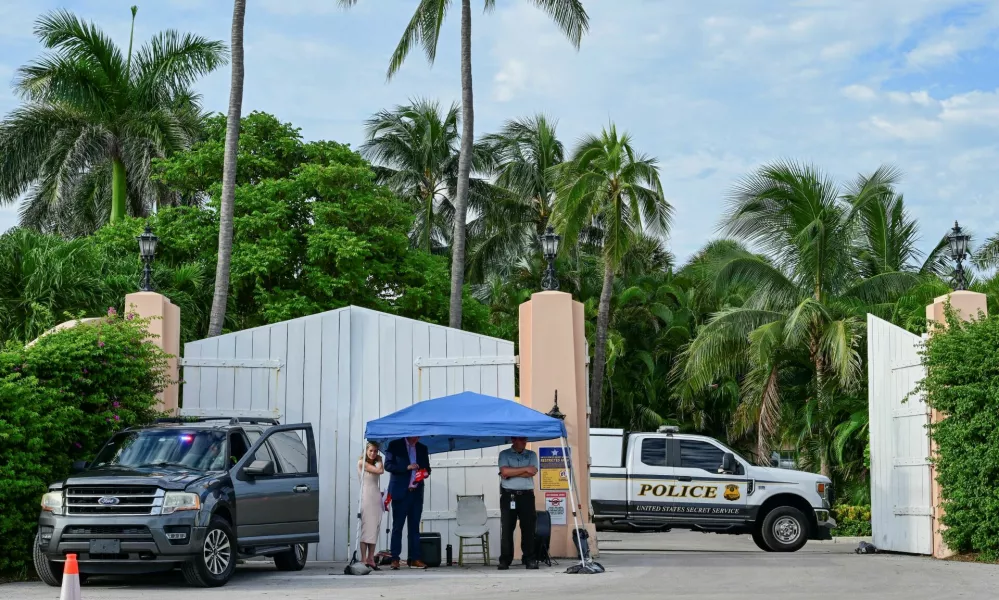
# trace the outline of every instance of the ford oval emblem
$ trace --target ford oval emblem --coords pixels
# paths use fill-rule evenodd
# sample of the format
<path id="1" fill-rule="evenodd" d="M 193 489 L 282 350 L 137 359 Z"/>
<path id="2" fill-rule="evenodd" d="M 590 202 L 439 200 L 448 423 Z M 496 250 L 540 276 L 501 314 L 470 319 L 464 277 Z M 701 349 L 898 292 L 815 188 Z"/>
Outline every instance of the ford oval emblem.
<path id="1" fill-rule="evenodd" d="M 117 497 L 106 496 L 98 499 L 98 504 L 108 506 L 118 505 L 120 503 L 120 499 Z"/>

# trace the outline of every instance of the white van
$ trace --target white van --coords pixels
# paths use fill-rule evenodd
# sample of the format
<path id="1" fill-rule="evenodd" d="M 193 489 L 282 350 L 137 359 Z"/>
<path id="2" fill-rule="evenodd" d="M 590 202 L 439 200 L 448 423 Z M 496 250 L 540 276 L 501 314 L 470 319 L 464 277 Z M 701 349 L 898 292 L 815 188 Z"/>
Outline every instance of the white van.
<path id="1" fill-rule="evenodd" d="M 831 539 L 831 531 L 836 525 L 830 514 L 833 493 L 830 480 L 824 476 L 791 470 L 754 466 L 722 443 L 709 437 L 679 433 L 676 427 L 664 427 L 655 433 L 627 433 L 621 429 L 590 429 L 591 470 L 591 500 L 596 524 L 626 525 L 640 530 L 678 528 L 730 534 L 750 534 L 761 550 L 793 553 L 803 547 L 808 539 Z"/>

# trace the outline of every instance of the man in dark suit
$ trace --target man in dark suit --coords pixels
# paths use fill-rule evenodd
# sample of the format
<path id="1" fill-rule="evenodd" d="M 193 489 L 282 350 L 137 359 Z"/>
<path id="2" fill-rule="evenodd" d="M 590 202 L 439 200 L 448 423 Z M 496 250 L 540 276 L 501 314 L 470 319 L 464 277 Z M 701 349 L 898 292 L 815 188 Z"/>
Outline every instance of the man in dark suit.
<path id="1" fill-rule="evenodd" d="M 388 491 L 391 497 L 393 523 L 391 539 L 391 569 L 399 570 L 403 527 L 408 522 L 408 544 L 409 548 L 407 564 L 410 568 L 426 569 L 426 564 L 421 560 L 420 525 L 423 507 L 425 482 L 431 471 L 428 449 L 425 445 L 419 443 L 419 437 L 414 436 L 390 442 L 386 450 L 385 469 L 391 474 Z"/>

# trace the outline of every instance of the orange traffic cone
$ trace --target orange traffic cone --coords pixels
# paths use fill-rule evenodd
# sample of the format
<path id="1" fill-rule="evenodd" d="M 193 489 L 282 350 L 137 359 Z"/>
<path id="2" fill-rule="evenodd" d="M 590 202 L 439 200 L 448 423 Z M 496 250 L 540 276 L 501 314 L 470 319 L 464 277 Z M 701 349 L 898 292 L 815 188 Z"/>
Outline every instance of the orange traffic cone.
<path id="1" fill-rule="evenodd" d="M 79 570 L 76 554 L 68 554 L 66 558 L 62 580 L 60 600 L 81 600 L 81 592 Z"/>

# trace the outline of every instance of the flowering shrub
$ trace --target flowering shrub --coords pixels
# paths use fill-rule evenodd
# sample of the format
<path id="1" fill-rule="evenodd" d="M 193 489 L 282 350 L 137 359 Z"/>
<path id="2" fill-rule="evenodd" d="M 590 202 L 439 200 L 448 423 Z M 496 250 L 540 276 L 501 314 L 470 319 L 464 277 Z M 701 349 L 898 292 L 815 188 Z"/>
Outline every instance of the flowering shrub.
<path id="1" fill-rule="evenodd" d="M 22 577 L 29 569 L 40 499 L 49 483 L 66 477 L 73 461 L 90 459 L 111 434 L 124 427 L 153 420 L 156 396 L 166 385 L 166 355 L 148 339 L 148 320 L 120 317 L 111 309 L 107 317 L 45 336 L 29 348 L 9 346 L 0 353 L 0 471 L 0 573 Z"/>
<path id="2" fill-rule="evenodd" d="M 834 535 L 838 537 L 867 537 L 872 535 L 871 520 L 871 506 L 860 506 L 838 505 L 832 509 L 833 518 L 837 521 L 837 526 L 834 531 Z"/>

